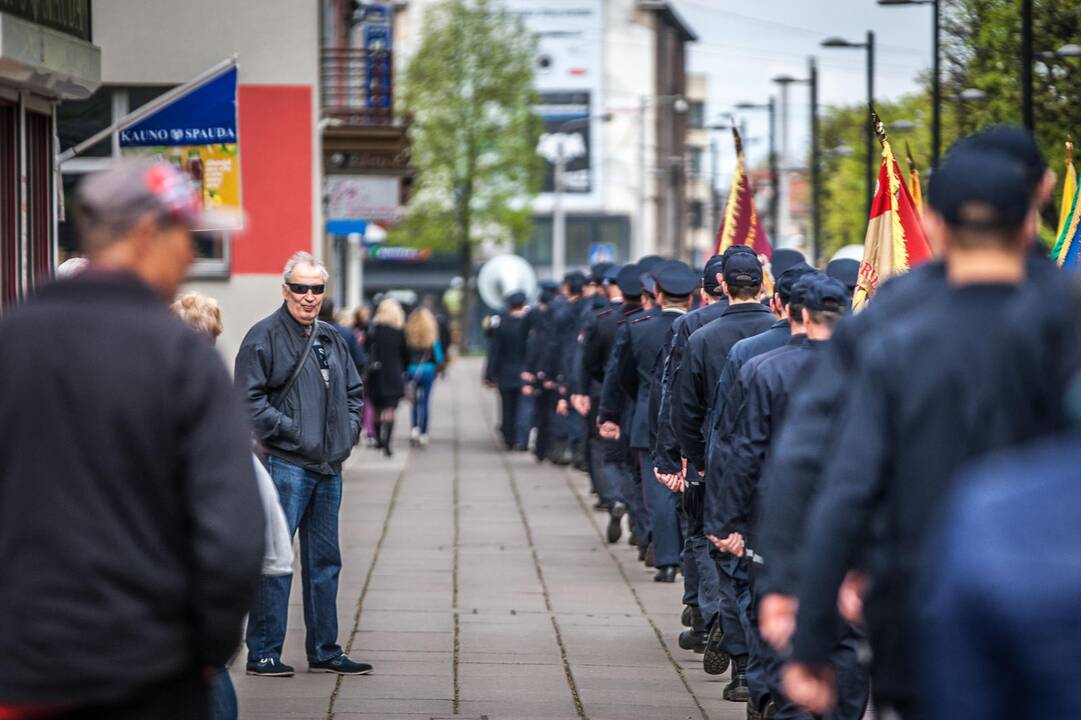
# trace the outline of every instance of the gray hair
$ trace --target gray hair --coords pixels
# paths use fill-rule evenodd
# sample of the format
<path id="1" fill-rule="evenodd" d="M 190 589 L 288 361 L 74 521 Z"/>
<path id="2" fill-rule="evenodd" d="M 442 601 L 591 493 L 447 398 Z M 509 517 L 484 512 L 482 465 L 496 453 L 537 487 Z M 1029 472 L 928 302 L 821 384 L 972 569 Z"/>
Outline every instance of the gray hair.
<path id="1" fill-rule="evenodd" d="M 301 265 L 308 265 L 317 268 L 320 272 L 325 283 L 329 278 L 329 274 L 326 268 L 322 264 L 317 261 L 311 253 L 304 251 L 299 251 L 292 255 L 287 261 L 284 267 L 283 276 L 283 281 L 286 283 L 290 282 L 290 277 L 296 268 Z"/>

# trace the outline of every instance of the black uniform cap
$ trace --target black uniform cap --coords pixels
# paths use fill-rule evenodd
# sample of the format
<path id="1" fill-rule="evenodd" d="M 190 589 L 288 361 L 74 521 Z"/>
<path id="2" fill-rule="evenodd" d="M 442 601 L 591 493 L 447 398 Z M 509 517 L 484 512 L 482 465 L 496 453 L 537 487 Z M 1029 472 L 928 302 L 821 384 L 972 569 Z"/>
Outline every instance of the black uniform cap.
<path id="1" fill-rule="evenodd" d="M 607 270 L 612 266 L 612 263 L 606 262 L 601 262 L 592 265 L 590 269 L 590 281 L 596 284 L 600 284 L 604 281 Z"/>
<path id="2" fill-rule="evenodd" d="M 545 280 L 540 282 L 540 302 L 547 304 L 552 300 L 555 295 L 559 293 L 559 284 L 552 280 Z"/>
<path id="3" fill-rule="evenodd" d="M 611 262 L 606 269 L 603 276 L 603 281 L 608 284 L 611 284 L 617 282 L 618 275 L 622 269 L 622 266 L 612 263 Z"/>
<path id="4" fill-rule="evenodd" d="M 793 284 L 790 293 L 789 303 L 803 307 L 807 291 L 809 287 L 815 280 L 817 276 L 825 274 L 817 270 L 812 270 L 812 272 L 802 274 Z"/>
<path id="5" fill-rule="evenodd" d="M 724 259 L 724 255 L 714 255 L 706 261 L 703 269 L 702 278 L 703 287 L 707 293 L 715 296 L 720 294 L 720 285 L 717 276 L 723 272 Z"/>
<path id="6" fill-rule="evenodd" d="M 696 273 L 685 263 L 678 261 L 669 261 L 655 271 L 657 285 L 661 291 L 668 295 L 679 296 L 685 296 L 691 294 L 699 285 L 699 279 Z"/>
<path id="7" fill-rule="evenodd" d="M 569 291 L 573 294 L 579 294 L 587 283 L 587 279 L 584 273 L 576 270 L 566 273 L 562 281 L 567 284 Z"/>
<path id="8" fill-rule="evenodd" d="M 817 272 L 810 276 L 804 295 L 802 305 L 810 311 L 820 311 L 840 313 L 844 312 L 849 308 L 850 298 L 847 290 L 840 281 L 822 273 Z"/>
<path id="9" fill-rule="evenodd" d="M 640 279 L 641 272 L 639 268 L 636 264 L 629 264 L 621 267 L 615 281 L 624 297 L 638 296 L 642 294 L 643 288 Z"/>
<path id="10" fill-rule="evenodd" d="M 791 301 L 793 288 L 797 281 L 804 276 L 815 271 L 811 266 L 804 262 L 800 262 L 790 267 L 777 278 L 775 287 L 775 291 L 780 297 L 781 304 L 788 305 Z"/>
<path id="11" fill-rule="evenodd" d="M 726 248 L 722 256 L 724 262 L 727 262 L 733 255 L 746 253 L 756 256 L 753 249 L 749 246 L 741 244 L 734 244 Z"/>
<path id="12" fill-rule="evenodd" d="M 643 291 L 652 295 L 656 295 L 656 279 L 653 273 L 666 261 L 662 257 L 655 255 L 644 256 L 637 264 L 639 270 Z"/>
<path id="13" fill-rule="evenodd" d="M 792 267 L 800 263 L 806 263 L 805 256 L 797 250 L 786 248 L 773 250 L 772 256 L 770 260 L 773 277 L 778 278 L 785 272 Z"/>
<path id="14" fill-rule="evenodd" d="M 526 297 L 525 292 L 517 291 L 506 294 L 505 300 L 506 304 L 512 309 L 521 307 L 526 304 Z"/>
<path id="15" fill-rule="evenodd" d="M 1005 154 L 1020 164 L 1031 194 L 1036 190 L 1047 169 L 1047 165 L 1042 153 L 1032 133 L 1021 127 L 1010 125 L 997 125 L 958 141 L 954 146 L 954 150 L 964 147 L 982 151 L 991 151 Z"/>
<path id="16" fill-rule="evenodd" d="M 754 287 L 760 285 L 763 279 L 762 268 L 756 255 L 751 251 L 749 252 L 737 252 L 726 258 L 723 273 L 724 281 L 731 287 Z"/>
<path id="17" fill-rule="evenodd" d="M 1021 226 L 1028 214 L 1031 203 L 1031 196 L 1023 165 L 1013 157 L 999 152 L 978 148 L 971 144 L 961 144 L 949 153 L 932 177 L 928 197 L 929 203 L 951 227 L 976 231 L 1015 230 Z"/>
<path id="18" fill-rule="evenodd" d="M 850 258 L 840 258 L 832 261 L 827 265 L 826 271 L 827 275 L 836 279 L 852 291 L 857 284 L 860 262 Z"/>

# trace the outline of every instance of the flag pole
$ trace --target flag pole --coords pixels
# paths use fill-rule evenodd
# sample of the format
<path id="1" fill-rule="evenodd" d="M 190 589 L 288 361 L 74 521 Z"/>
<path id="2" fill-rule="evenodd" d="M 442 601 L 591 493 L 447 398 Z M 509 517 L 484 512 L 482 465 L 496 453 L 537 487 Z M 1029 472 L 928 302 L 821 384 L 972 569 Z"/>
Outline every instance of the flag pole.
<path id="1" fill-rule="evenodd" d="M 117 132 L 153 114 L 165 106 L 199 86 L 219 76 L 236 66 L 238 56 L 235 54 L 192 79 L 176 87 L 128 114 L 87 139 L 56 156 L 55 162 L 57 167 Z"/>

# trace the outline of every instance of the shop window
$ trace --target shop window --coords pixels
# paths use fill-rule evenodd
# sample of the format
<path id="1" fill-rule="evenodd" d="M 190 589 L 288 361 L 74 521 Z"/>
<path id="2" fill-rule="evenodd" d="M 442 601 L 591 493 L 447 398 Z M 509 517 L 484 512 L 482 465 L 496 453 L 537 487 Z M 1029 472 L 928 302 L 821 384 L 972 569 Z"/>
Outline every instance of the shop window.
<path id="1" fill-rule="evenodd" d="M 104 87 L 88 100 L 62 102 L 58 109 L 58 133 L 62 150 L 76 145 L 117 121 L 133 110 L 143 106 L 170 90 L 173 86 L 131 86 L 127 87 Z M 62 166 L 64 208 L 59 227 L 59 262 L 79 253 L 76 231 L 70 213 L 78 185 L 86 174 L 105 169 L 119 154 L 119 149 L 107 138 Z M 193 278 L 220 278 L 229 276 L 230 260 L 230 235 L 220 233 L 197 233 L 193 240 L 196 259 L 190 273 Z"/>
<path id="2" fill-rule="evenodd" d="M 690 101 L 688 111 L 688 124 L 690 129 L 703 129 L 705 125 L 705 106 L 703 101 Z"/>

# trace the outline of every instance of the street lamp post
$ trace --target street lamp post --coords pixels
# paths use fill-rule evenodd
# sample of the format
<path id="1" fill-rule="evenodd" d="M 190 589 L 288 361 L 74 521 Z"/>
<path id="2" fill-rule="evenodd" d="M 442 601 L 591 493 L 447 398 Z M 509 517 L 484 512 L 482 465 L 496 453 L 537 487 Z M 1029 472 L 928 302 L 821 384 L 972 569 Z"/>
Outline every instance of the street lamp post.
<path id="1" fill-rule="evenodd" d="M 776 110 L 774 98 L 771 94 L 766 104 L 757 104 L 746 102 L 738 103 L 735 107 L 742 110 L 767 110 L 769 118 L 768 151 L 768 157 L 770 180 L 772 195 L 770 203 L 770 228 L 771 234 L 776 240 L 779 232 L 779 221 L 778 217 L 779 205 L 779 178 L 776 148 Z"/>
<path id="2" fill-rule="evenodd" d="M 787 234 L 790 221 L 789 182 L 788 171 L 790 167 L 788 159 L 788 86 L 794 83 L 801 83 L 810 85 L 811 114 L 810 123 L 812 149 L 811 174 L 814 185 L 812 202 L 813 250 L 820 246 L 819 210 L 817 203 L 819 198 L 818 189 L 819 181 L 817 168 L 819 163 L 818 112 L 817 104 L 818 88 L 818 77 L 815 59 L 812 56 L 809 60 L 809 77 L 805 79 L 798 79 L 788 75 L 775 76 L 772 81 L 781 85 L 781 172 L 780 177 L 781 199 L 780 219 L 783 224 L 783 233 L 779 232 L 777 239 L 778 247 L 782 236 Z"/>
<path id="3" fill-rule="evenodd" d="M 671 103 L 674 111 L 681 114 L 689 111 L 689 104 L 683 95 L 675 94 L 673 95 L 643 96 L 639 97 L 638 112 L 638 151 L 639 181 L 637 191 L 637 208 L 635 228 L 632 237 L 631 257 L 637 257 L 644 254 L 645 242 L 645 216 L 647 165 L 645 132 L 646 122 L 646 112 L 649 107 L 661 104 Z"/>
<path id="4" fill-rule="evenodd" d="M 591 120 L 598 119 L 606 122 L 611 116 L 606 114 L 601 116 L 578 118 L 566 122 L 560 125 L 552 143 L 548 146 L 543 139 L 539 150 L 553 163 L 552 246 L 552 271 L 554 278 L 559 279 L 565 274 L 566 261 L 566 221 L 563 200 L 564 178 L 568 161 L 583 154 L 581 146 L 573 146 L 566 134 L 569 130 L 574 130 L 588 125 Z"/>
<path id="5" fill-rule="evenodd" d="M 932 170 L 937 167 L 941 152 L 941 94 L 940 71 L 940 52 L 941 20 L 939 0 L 878 0 L 878 4 L 884 6 L 927 5 L 932 6 L 933 67 L 932 72 L 932 157 L 931 162 Z"/>
<path id="6" fill-rule="evenodd" d="M 866 49 L 867 102 L 869 108 L 874 108 L 874 71 L 875 37 L 873 31 L 867 31 L 865 43 L 852 42 L 838 37 L 828 38 L 821 43 L 822 47 L 833 48 Z M 866 122 L 866 156 L 865 179 L 866 206 L 869 217 L 873 200 L 874 188 L 874 172 L 876 165 L 876 137 L 873 123 Z"/>

